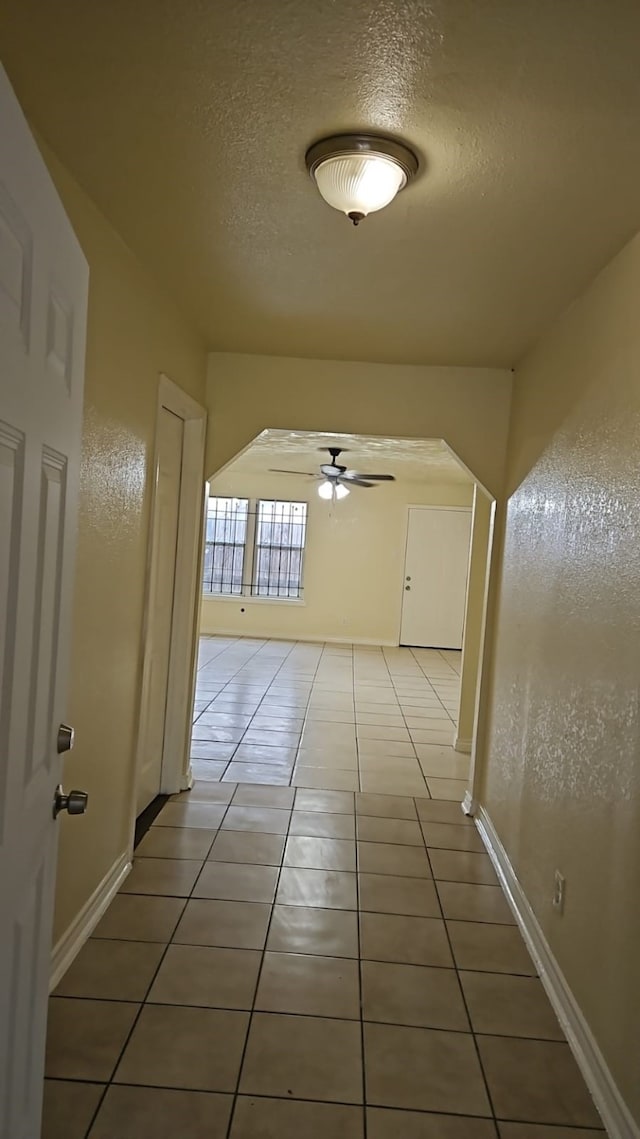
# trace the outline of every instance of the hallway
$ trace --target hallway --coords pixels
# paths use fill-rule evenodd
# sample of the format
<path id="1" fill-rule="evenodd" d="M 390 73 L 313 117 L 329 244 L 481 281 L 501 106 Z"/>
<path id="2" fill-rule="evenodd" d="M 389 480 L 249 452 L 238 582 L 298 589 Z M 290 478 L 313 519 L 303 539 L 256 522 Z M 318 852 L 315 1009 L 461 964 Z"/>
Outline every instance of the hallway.
<path id="1" fill-rule="evenodd" d="M 202 638 L 193 748 L 195 788 L 166 804 L 137 848 L 134 870 L 51 999 L 43 1139 L 397 1139 L 582 1139 L 604 1133 L 473 824 L 459 809 L 469 760 L 451 749 L 458 687 L 458 653 Z"/>

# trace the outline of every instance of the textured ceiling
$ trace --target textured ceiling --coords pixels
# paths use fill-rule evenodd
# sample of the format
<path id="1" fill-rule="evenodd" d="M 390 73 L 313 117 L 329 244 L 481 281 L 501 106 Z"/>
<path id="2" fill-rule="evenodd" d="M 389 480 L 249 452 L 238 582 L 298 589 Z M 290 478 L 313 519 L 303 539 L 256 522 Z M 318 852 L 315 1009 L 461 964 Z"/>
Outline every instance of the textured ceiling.
<path id="1" fill-rule="evenodd" d="M 640 4 L 633 0 L 203 0 L 3 0 L 0 13 L 1 57 L 35 127 L 218 350 L 397 362 L 512 365 L 545 326 L 637 228 L 640 221 L 640 66 Z M 423 172 L 389 209 L 355 229 L 322 202 L 304 171 L 306 145 L 326 133 L 355 129 L 397 132 L 418 150 Z"/>
<path id="2" fill-rule="evenodd" d="M 264 473 L 273 468 L 318 474 L 320 463 L 331 462 L 330 455 L 322 453 L 321 448 L 335 445 L 348 452 L 337 461 L 351 469 L 381 474 L 394 474 L 399 481 L 473 485 L 473 481 L 466 473 L 443 441 L 438 439 L 406 439 L 344 434 L 328 434 L 267 429 L 263 432 L 235 459 L 224 469 L 224 473 Z"/>

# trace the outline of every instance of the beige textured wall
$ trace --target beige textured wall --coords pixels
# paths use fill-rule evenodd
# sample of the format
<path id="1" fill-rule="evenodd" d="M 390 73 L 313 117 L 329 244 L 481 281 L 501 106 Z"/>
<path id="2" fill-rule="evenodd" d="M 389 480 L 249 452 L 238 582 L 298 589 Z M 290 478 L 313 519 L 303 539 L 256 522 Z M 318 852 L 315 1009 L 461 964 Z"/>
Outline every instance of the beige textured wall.
<path id="1" fill-rule="evenodd" d="M 517 369 L 508 473 L 509 493 L 484 800 L 533 909 L 625 1099 L 640 1125 L 640 733 L 639 710 L 640 624 L 640 239 L 636 239 L 614 260 Z M 554 869 L 566 876 L 566 903 L 563 917 L 551 909 Z"/>
<path id="2" fill-rule="evenodd" d="M 411 366 L 214 353 L 209 358 L 207 403 L 210 411 L 207 474 L 212 476 L 265 428 L 347 432 L 389 436 L 444 439 L 492 494 L 501 493 L 506 451 L 512 376 L 508 370 L 500 369 Z"/>
<path id="3" fill-rule="evenodd" d="M 234 473 L 231 469 L 210 482 L 210 493 L 243 497 L 285 498 L 309 502 L 307 538 L 304 567 L 304 605 L 296 603 L 275 604 L 246 598 L 202 599 L 201 630 L 207 633 L 220 632 L 255 636 L 355 640 L 397 644 L 400 624 L 408 503 L 419 504 L 471 506 L 473 485 L 443 485 L 415 481 L 379 485 L 375 490 L 353 489 L 349 496 L 336 504 L 321 500 L 306 478 Z"/>
<path id="4" fill-rule="evenodd" d="M 65 784 L 89 791 L 89 810 L 84 817 L 71 819 L 61 816 L 55 943 L 129 843 L 130 806 L 139 692 L 146 549 L 149 515 L 149 476 L 154 436 L 158 377 L 161 370 L 202 403 L 204 395 L 206 358 L 203 346 L 91 202 L 44 146 L 43 153 L 90 266 L 90 284 L 83 445 L 69 717 L 76 728 L 76 747 L 65 766 Z"/>

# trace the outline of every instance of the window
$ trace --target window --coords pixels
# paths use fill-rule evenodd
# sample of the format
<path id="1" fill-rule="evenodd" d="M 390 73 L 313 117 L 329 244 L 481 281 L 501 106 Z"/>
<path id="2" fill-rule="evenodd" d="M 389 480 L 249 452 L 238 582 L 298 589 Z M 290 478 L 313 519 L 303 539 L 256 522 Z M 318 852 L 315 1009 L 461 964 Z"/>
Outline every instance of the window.
<path id="1" fill-rule="evenodd" d="M 254 569 L 251 593 L 263 597 L 300 598 L 302 589 L 302 565 L 306 528 L 307 503 L 266 500 L 257 502 Z"/>
<path id="2" fill-rule="evenodd" d="M 298 502 L 219 497 L 211 497 L 208 504 L 203 583 L 205 594 L 230 595 L 293 600 L 300 599 L 302 595 L 303 558 L 306 534 L 307 503 Z"/>
<path id="3" fill-rule="evenodd" d="M 210 497 L 208 504 L 204 564 L 204 590 L 209 593 L 227 595 L 241 595 L 243 591 L 243 574 L 247 535 L 249 508 L 249 500 L 224 497 Z"/>

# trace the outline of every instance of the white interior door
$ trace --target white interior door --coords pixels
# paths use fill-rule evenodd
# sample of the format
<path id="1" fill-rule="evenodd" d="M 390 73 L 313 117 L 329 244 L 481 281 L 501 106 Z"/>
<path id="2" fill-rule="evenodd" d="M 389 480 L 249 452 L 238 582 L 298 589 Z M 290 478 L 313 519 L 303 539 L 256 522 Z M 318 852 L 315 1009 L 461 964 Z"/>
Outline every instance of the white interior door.
<path id="1" fill-rule="evenodd" d="M 138 770 L 136 813 L 140 813 L 160 793 L 165 742 L 169 674 L 170 666 L 179 528 L 184 436 L 184 420 L 162 405 L 159 410 L 156 446 L 156 480 L 151 542 L 150 587 L 148 606 L 148 668 L 146 692 L 143 700 L 141 734 L 142 745 Z"/>
<path id="2" fill-rule="evenodd" d="M 400 642 L 404 645 L 440 648 L 461 649 L 462 643 L 471 533 L 471 510 L 421 507 L 411 507 L 409 511 Z"/>
<path id="3" fill-rule="evenodd" d="M 58 750 L 58 728 L 65 718 L 80 446 L 88 268 L 5 74 L 0 69 L 0 428 L 0 1134 L 3 1139 L 32 1139 L 39 1135 L 55 877 L 57 825 L 51 811 L 62 762 Z"/>

